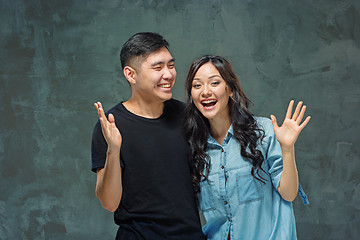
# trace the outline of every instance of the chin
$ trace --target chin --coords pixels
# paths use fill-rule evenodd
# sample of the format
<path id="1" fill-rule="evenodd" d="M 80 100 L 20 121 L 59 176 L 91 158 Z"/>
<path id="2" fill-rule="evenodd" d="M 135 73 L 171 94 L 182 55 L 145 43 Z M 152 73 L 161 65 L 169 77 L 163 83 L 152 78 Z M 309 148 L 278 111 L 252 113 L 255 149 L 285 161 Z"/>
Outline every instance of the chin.
<path id="1" fill-rule="evenodd" d="M 202 113 L 202 114 L 206 119 L 211 120 L 215 117 L 213 114 Z"/>
<path id="2" fill-rule="evenodd" d="M 166 101 L 171 99 L 172 97 L 172 93 L 164 95 L 162 95 L 159 97 L 164 101 Z"/>

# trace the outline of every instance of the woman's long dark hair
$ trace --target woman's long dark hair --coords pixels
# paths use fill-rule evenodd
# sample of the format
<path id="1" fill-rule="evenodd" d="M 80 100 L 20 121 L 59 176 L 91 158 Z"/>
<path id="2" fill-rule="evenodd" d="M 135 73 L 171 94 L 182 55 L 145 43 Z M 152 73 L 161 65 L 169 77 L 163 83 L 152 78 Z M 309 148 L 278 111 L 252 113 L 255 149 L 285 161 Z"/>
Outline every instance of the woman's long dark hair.
<path id="1" fill-rule="evenodd" d="M 259 170 L 263 170 L 261 166 L 264 160 L 262 153 L 256 147 L 259 140 L 261 141 L 264 135 L 264 131 L 259 128 L 252 114 L 248 109 L 250 101 L 245 95 L 240 86 L 240 82 L 235 74 L 231 65 L 227 60 L 221 57 L 205 55 L 192 63 L 189 69 L 185 85 L 187 96 L 187 103 L 185 111 L 185 135 L 190 146 L 190 157 L 189 159 L 194 190 L 196 192 L 200 192 L 199 185 L 202 177 L 207 181 L 210 169 L 210 158 L 206 153 L 207 141 L 210 131 L 210 126 L 209 122 L 200 112 L 193 103 L 191 95 L 192 83 L 195 75 L 200 67 L 205 64 L 210 62 L 215 66 L 234 95 L 229 99 L 229 112 L 232 123 L 234 136 L 240 143 L 241 147 L 241 155 L 252 164 L 251 174 L 256 179 L 263 182 L 264 178 L 259 174 Z"/>

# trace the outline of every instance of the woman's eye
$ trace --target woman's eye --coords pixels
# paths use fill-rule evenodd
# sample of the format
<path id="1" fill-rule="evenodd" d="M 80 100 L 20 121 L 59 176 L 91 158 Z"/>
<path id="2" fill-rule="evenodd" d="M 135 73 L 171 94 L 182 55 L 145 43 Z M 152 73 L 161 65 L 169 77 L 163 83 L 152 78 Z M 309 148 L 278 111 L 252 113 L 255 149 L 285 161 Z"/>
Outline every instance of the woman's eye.
<path id="1" fill-rule="evenodd" d="M 195 84 L 194 83 L 193 88 L 199 88 L 200 86 L 200 84 Z"/>
<path id="2" fill-rule="evenodd" d="M 215 86 L 221 83 L 219 82 L 212 82 L 212 85 Z"/>

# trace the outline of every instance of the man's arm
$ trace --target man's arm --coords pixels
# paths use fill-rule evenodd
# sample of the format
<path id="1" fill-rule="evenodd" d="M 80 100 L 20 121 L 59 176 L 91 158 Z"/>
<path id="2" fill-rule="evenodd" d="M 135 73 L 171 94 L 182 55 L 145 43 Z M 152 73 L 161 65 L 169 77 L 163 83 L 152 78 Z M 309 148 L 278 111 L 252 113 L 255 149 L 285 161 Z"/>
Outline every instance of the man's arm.
<path id="1" fill-rule="evenodd" d="M 118 129 L 115 124 L 115 120 L 113 115 L 109 113 L 108 120 L 106 117 L 103 110 L 101 103 L 99 102 L 94 104 L 96 108 L 98 113 L 103 134 L 108 146 L 106 160 L 104 168 L 97 169 L 96 195 L 99 200 L 104 208 L 112 212 L 114 212 L 118 207 L 121 199 L 122 193 L 122 187 L 120 159 L 120 149 L 122 141 L 121 135 Z"/>

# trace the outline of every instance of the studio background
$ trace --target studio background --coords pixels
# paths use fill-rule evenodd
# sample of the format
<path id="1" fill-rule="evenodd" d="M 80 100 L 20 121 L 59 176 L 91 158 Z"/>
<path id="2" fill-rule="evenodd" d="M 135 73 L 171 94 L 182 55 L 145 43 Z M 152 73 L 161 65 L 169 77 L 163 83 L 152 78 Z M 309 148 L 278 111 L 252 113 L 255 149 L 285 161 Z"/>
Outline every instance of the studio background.
<path id="1" fill-rule="evenodd" d="M 184 81 L 190 62 L 204 54 L 215 54 L 227 58 L 232 64 L 247 95 L 253 102 L 252 111 L 257 115 L 269 117 L 273 113 L 281 123 L 290 99 L 301 100 L 308 106 L 307 113 L 313 117 L 296 142 L 296 158 L 300 181 L 310 200 L 310 205 L 304 207 L 299 196 L 293 203 L 299 240 L 324 239 L 360 239 L 360 165 L 359 158 L 360 80 L 360 1 L 330 0 L 249 0 L 245 1 L 137 0 L 61 0 L 0 0 L 0 239 L 114 239 L 116 227 L 113 221 L 113 214 L 103 209 L 95 196 L 96 175 L 91 172 L 90 145 L 92 132 L 97 116 L 93 103 L 100 100 L 106 110 L 129 97 L 131 92 L 120 68 L 119 52 L 123 43 L 133 34 L 142 31 L 152 31 L 160 33 L 169 41 L 171 53 L 176 58 L 177 80 L 174 90 L 174 97 L 184 101 Z"/>

